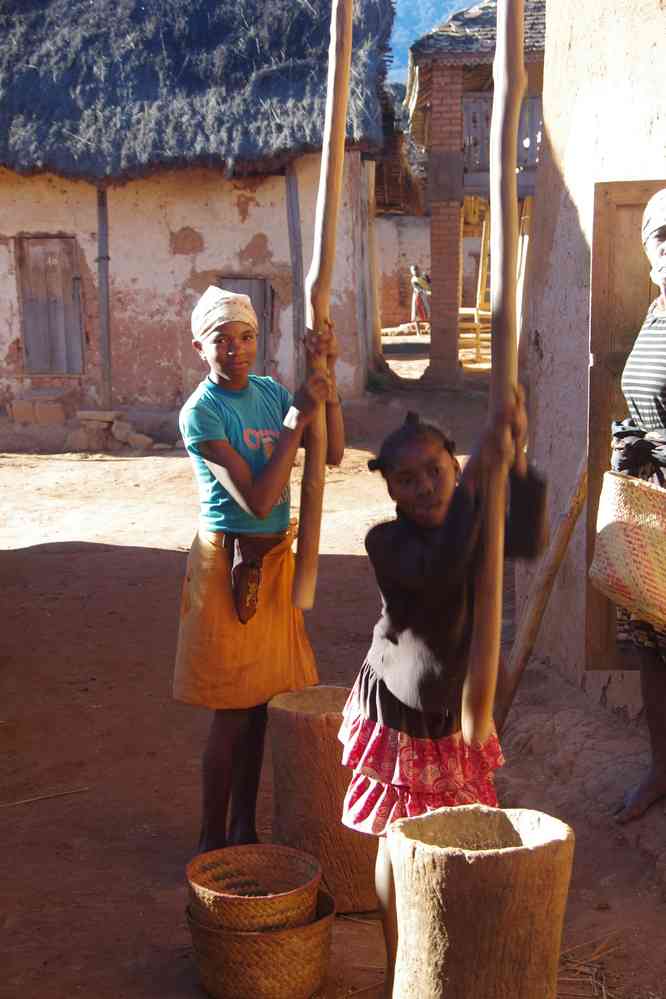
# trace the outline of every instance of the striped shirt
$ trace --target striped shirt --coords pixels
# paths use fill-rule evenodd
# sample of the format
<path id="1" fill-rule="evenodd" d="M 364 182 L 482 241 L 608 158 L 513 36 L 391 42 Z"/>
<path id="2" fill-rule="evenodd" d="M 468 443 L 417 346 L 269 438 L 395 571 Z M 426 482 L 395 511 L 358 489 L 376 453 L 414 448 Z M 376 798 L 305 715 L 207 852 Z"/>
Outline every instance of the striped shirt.
<path id="1" fill-rule="evenodd" d="M 626 363 L 622 376 L 621 387 L 631 416 L 641 428 L 647 431 L 666 428 L 666 313 L 651 309 L 647 316 Z"/>

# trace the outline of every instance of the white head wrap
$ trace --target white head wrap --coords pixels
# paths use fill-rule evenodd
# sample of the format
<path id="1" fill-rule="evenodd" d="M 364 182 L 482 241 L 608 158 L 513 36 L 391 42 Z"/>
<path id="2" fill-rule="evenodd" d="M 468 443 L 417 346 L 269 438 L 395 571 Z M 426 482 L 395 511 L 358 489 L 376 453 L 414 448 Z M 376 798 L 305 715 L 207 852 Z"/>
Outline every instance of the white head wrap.
<path id="1" fill-rule="evenodd" d="M 209 336 L 222 324 L 236 321 L 245 323 L 258 332 L 258 320 L 250 299 L 247 295 L 235 293 L 210 285 L 199 300 L 192 313 L 191 320 L 192 336 L 194 340 L 203 341 Z"/>
<path id="2" fill-rule="evenodd" d="M 655 193 L 649 200 L 644 211 L 642 222 L 642 239 L 644 246 L 650 237 L 658 230 L 666 225 L 666 187 Z"/>

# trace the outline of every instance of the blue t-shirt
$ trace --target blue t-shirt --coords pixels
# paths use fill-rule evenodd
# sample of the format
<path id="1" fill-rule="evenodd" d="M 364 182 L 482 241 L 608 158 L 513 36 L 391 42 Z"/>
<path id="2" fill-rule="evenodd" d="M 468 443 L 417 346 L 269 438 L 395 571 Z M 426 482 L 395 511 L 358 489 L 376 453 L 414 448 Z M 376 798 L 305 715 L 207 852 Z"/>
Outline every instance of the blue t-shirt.
<path id="1" fill-rule="evenodd" d="M 290 492 L 287 484 L 278 502 L 266 518 L 260 519 L 245 510 L 219 482 L 200 453 L 197 444 L 209 440 L 226 440 L 246 461 L 255 477 L 268 462 L 281 431 L 283 420 L 292 403 L 292 394 L 272 378 L 250 374 L 248 387 L 240 391 L 223 388 L 207 377 L 192 394 L 181 409 L 179 421 L 183 441 L 194 464 L 201 505 L 201 525 L 205 530 L 235 533 L 270 533 L 287 530 L 290 518 Z"/>

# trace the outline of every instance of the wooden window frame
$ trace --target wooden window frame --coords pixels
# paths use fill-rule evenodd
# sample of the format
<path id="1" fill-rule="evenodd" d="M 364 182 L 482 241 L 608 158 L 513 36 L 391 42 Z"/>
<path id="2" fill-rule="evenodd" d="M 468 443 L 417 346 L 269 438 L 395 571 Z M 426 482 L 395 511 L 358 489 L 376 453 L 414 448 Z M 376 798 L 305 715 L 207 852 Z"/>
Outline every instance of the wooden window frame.
<path id="1" fill-rule="evenodd" d="M 13 247 L 19 322 L 22 350 L 22 376 L 33 379 L 80 379 L 86 375 L 86 342 L 83 318 L 84 313 L 79 243 L 76 236 L 68 232 L 18 232 L 13 239 Z M 38 240 L 55 239 L 72 241 L 73 251 L 72 257 L 76 294 L 81 357 L 81 370 L 77 372 L 45 370 L 37 368 L 33 370 L 29 369 L 26 364 L 28 353 L 26 335 L 26 321 L 24 295 L 21 272 L 22 253 L 21 245 L 31 239 Z"/>

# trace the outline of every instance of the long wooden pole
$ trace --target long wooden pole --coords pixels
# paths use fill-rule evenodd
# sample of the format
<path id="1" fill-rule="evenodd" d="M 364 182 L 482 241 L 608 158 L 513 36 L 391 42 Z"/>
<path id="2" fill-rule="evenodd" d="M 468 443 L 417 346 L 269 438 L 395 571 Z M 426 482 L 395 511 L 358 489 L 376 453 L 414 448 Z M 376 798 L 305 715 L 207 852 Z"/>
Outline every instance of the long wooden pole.
<path id="1" fill-rule="evenodd" d="M 329 318 L 331 282 L 335 258 L 336 232 L 342 184 L 352 45 L 352 24 L 353 0 L 332 0 L 326 111 L 320 176 L 315 220 L 313 257 L 305 282 L 306 322 L 309 329 L 322 333 Z M 296 567 L 292 594 L 294 604 L 301 609 L 310 609 L 314 604 L 325 472 L 327 442 L 324 406 L 320 405 L 318 413 L 308 429 L 304 474 L 302 483 Z M 325 370 L 326 358 L 319 357 L 309 370 Z"/>
<path id="2" fill-rule="evenodd" d="M 493 67 L 494 88 L 490 143 L 492 366 L 489 418 L 493 419 L 498 408 L 512 400 L 517 378 L 516 280 L 518 237 L 517 168 L 517 140 L 521 106 L 526 80 L 523 58 L 523 22 L 524 0 L 498 0 L 496 49 Z M 470 652 L 470 670 L 482 677 L 496 677 L 496 665 L 499 660 L 501 635 L 503 567 L 507 479 L 504 465 L 490 471 L 485 484 L 486 501 L 483 531 L 483 555 L 475 589 L 475 606 L 472 642 Z"/>
<path id="3" fill-rule="evenodd" d="M 491 283 L 492 345 L 491 407 L 510 401 L 517 378 L 516 280 L 519 221 L 517 191 L 517 146 L 520 115 L 526 80 L 523 57 L 524 19 L 524 0 L 497 0 L 497 38 L 493 69 L 494 88 L 490 140 Z"/>

